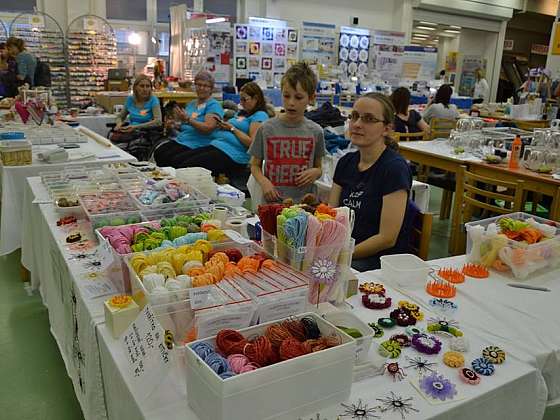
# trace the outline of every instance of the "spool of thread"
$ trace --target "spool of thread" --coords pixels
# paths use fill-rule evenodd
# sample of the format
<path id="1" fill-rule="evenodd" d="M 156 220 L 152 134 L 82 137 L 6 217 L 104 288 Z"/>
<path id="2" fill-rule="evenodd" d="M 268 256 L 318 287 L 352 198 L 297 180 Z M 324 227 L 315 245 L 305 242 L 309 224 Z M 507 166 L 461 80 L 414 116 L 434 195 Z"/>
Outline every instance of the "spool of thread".
<path id="1" fill-rule="evenodd" d="M 228 212 L 229 214 L 228 208 L 227 208 L 223 206 L 215 206 L 214 209 L 212 216 L 213 219 L 218 220 L 223 224 L 225 223 L 228 217 Z"/>
<path id="2" fill-rule="evenodd" d="M 240 234 L 243 238 L 248 238 L 247 221 L 243 219 L 233 218 L 229 218 L 225 223 L 225 229 L 230 230 L 232 230 Z"/>

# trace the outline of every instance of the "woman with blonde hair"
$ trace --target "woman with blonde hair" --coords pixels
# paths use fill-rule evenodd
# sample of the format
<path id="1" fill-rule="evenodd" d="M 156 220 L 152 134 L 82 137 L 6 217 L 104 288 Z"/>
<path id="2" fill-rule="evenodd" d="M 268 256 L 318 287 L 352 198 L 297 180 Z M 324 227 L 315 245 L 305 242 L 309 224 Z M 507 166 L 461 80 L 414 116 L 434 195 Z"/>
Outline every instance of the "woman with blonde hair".
<path id="1" fill-rule="evenodd" d="M 17 64 L 17 78 L 20 83 L 28 83 L 30 87 L 34 86 L 35 71 L 37 66 L 37 58 L 26 50 L 25 43 L 21 38 L 11 37 L 6 42 L 6 47 L 8 52 L 15 60 Z"/>
<path id="2" fill-rule="evenodd" d="M 122 132 L 131 132 L 135 130 L 161 126 L 162 124 L 162 118 L 159 99 L 152 94 L 152 84 L 151 79 L 147 76 L 142 74 L 137 76 L 133 84 L 133 94 L 128 97 L 121 112 L 118 116 L 116 122 L 115 131 Z M 128 124 L 124 121 L 128 118 Z"/>
<path id="3" fill-rule="evenodd" d="M 340 159 L 336 167 L 329 199 L 330 206 L 346 206 L 355 211 L 355 221 L 352 235 L 356 244 L 353 256 L 352 267 L 360 272 L 380 268 L 380 256 L 390 254 L 405 253 L 409 251 L 410 230 L 408 224 L 408 204 L 412 183 L 412 175 L 408 164 L 395 148 L 391 135 L 395 110 L 389 98 L 379 93 L 370 93 L 357 99 L 349 118 L 350 122 L 349 129 L 351 142 L 359 150 L 347 154 Z"/>

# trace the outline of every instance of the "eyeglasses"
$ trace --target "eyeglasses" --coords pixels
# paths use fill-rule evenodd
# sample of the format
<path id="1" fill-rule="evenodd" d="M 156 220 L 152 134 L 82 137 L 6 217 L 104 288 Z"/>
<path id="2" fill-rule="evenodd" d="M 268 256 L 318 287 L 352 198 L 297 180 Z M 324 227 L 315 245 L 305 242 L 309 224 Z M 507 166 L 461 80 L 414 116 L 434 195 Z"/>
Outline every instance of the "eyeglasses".
<path id="1" fill-rule="evenodd" d="M 361 115 L 357 112 L 356 111 L 352 111 L 349 116 L 348 118 L 350 121 L 354 123 L 358 121 L 358 119 L 361 119 L 363 123 L 367 124 L 371 124 L 380 123 L 378 122 L 386 123 L 383 119 L 379 119 L 372 114 L 368 113 L 362 114 Z"/>

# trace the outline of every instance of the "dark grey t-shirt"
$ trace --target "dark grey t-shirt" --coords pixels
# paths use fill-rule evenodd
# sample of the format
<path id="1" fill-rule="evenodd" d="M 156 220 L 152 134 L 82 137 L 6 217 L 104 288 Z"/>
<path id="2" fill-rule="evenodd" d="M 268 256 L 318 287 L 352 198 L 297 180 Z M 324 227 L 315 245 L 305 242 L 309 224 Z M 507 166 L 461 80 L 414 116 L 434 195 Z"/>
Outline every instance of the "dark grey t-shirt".
<path id="1" fill-rule="evenodd" d="M 257 159 L 264 161 L 263 174 L 271 181 L 283 198 L 291 198 L 298 201 L 307 193 L 312 191 L 313 185 L 304 188 L 296 187 L 295 179 L 300 171 L 314 167 L 315 159 L 325 156 L 325 146 L 323 130 L 319 125 L 309 119 L 305 119 L 300 123 L 294 125 L 284 122 L 278 117 L 266 121 L 258 130 L 248 152 Z"/>

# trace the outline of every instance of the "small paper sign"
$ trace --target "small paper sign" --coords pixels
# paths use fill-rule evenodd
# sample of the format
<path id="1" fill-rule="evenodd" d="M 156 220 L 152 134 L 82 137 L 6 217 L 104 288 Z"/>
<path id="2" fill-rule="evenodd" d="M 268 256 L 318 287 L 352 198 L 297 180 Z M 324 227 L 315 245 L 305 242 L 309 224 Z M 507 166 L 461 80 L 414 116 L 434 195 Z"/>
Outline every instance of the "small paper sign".
<path id="1" fill-rule="evenodd" d="M 281 300 L 261 305 L 259 309 L 259 323 L 263 323 L 279 319 L 286 318 L 305 311 L 307 289 L 304 289 L 302 294 Z"/>
<path id="2" fill-rule="evenodd" d="M 118 291 L 110 280 L 105 278 L 97 280 L 88 282 L 85 284 L 82 283 L 80 288 L 83 299 L 93 299 L 104 296 L 116 294 L 118 293 Z"/>
<path id="3" fill-rule="evenodd" d="M 165 331 L 158 322 L 150 306 L 146 305 L 135 320 L 129 327 L 121 338 L 120 341 L 124 349 L 125 354 L 131 374 L 131 379 L 132 385 L 137 393 L 142 398 L 147 397 L 154 389 L 158 387 L 166 375 L 172 364 L 172 359 L 173 353 L 169 351 L 165 344 Z"/>
<path id="4" fill-rule="evenodd" d="M 254 312 L 250 310 L 245 312 L 239 311 L 240 312 L 222 313 L 217 315 L 212 313 L 197 315 L 196 319 L 197 337 L 199 339 L 210 337 L 216 335 L 220 330 L 229 329 L 238 330 L 249 326 Z"/>
<path id="5" fill-rule="evenodd" d="M 40 15 L 30 15 L 29 18 L 29 23 L 33 30 L 34 29 L 41 29 L 45 27 L 45 23 L 44 16 Z"/>
<path id="6" fill-rule="evenodd" d="M 191 307 L 194 310 L 202 308 L 207 307 L 211 294 L 211 286 L 204 287 L 198 287 L 194 288 L 190 291 Z"/>

